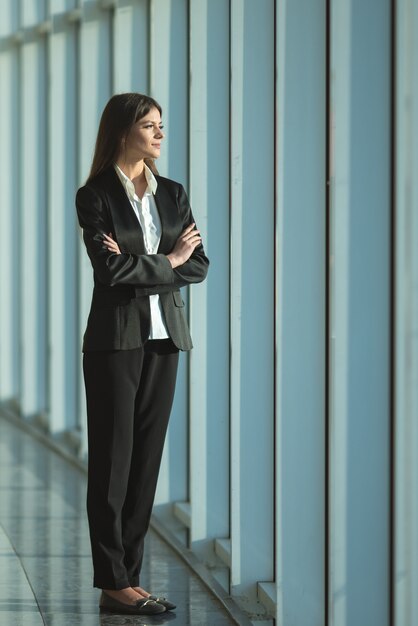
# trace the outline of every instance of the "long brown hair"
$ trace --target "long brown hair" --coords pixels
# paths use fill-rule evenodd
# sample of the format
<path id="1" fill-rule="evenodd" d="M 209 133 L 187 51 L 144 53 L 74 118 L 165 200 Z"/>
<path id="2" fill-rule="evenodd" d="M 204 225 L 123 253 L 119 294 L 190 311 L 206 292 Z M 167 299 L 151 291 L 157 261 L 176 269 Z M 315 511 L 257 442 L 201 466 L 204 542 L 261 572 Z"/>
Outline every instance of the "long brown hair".
<path id="1" fill-rule="evenodd" d="M 87 182 L 104 170 L 115 163 L 119 155 L 123 139 L 127 137 L 133 125 L 149 113 L 151 109 L 156 108 L 162 115 L 162 108 L 154 99 L 149 96 L 137 93 L 123 93 L 112 96 L 104 108 L 100 121 L 90 173 Z M 156 173 L 158 173 L 152 159 L 145 159 L 146 164 Z"/>

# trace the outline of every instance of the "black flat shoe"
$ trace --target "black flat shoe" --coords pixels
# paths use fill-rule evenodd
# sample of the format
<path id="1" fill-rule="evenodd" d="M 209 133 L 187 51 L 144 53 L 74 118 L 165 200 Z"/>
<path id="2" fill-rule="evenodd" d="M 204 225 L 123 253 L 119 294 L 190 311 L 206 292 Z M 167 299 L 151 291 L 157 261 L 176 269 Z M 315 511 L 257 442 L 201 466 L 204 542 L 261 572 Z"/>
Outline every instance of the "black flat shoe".
<path id="1" fill-rule="evenodd" d="M 149 598 L 144 598 L 138 599 L 135 604 L 129 604 L 119 601 L 108 595 L 103 590 L 102 592 L 99 604 L 100 609 L 114 613 L 136 615 L 157 615 L 165 612 L 166 608 L 161 604 Z"/>
<path id="2" fill-rule="evenodd" d="M 158 597 L 154 595 L 151 595 L 147 598 L 149 599 L 159 603 L 160 604 L 165 607 L 166 610 L 172 610 L 176 608 L 176 605 L 167 600 L 165 597 Z"/>

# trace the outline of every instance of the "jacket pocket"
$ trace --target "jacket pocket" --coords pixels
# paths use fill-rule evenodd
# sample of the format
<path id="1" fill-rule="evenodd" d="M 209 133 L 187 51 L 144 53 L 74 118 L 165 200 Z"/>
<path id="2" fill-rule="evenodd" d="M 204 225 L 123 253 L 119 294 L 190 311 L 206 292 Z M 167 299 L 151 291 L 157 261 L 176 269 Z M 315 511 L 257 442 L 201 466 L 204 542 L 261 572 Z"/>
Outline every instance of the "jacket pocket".
<path id="1" fill-rule="evenodd" d="M 180 291 L 174 291 L 173 293 L 173 297 L 175 305 L 178 307 L 184 307 L 185 305 L 185 304 L 182 298 Z"/>

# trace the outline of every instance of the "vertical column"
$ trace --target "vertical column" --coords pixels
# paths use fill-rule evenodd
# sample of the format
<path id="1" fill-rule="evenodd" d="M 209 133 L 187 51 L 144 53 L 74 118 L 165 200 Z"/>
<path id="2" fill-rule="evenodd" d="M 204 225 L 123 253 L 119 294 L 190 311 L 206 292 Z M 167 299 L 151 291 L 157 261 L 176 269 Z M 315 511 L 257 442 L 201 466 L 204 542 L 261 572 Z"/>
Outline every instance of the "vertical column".
<path id="1" fill-rule="evenodd" d="M 80 342 L 78 337 L 77 310 L 78 303 L 76 274 L 77 230 L 74 203 L 74 192 L 77 183 L 76 162 L 76 71 L 75 25 L 63 22 L 61 28 L 57 25 L 50 37 L 49 48 L 49 150 L 50 156 L 48 178 L 49 238 L 49 376 L 50 430 L 54 432 L 74 429 L 78 426 L 76 394 Z"/>
<path id="2" fill-rule="evenodd" d="M 353 0 L 349 3 L 337 0 L 331 4 L 331 115 L 332 122 L 331 205 L 331 330 L 330 353 L 330 564 L 329 611 L 330 626 L 350 626 L 355 623 L 370 626 L 389 626 L 389 611 L 390 415 L 390 218 L 391 211 L 390 76 L 390 1 Z"/>
<path id="3" fill-rule="evenodd" d="M 231 349 L 231 591 L 233 595 L 246 597 L 250 607 L 255 598 L 255 580 L 269 581 L 274 579 L 274 491 L 273 486 L 274 464 L 274 250 L 274 111 L 275 91 L 274 58 L 274 4 L 272 0 L 261 3 L 254 0 L 231 0 L 231 159 L 231 291 L 230 297 Z"/>
<path id="4" fill-rule="evenodd" d="M 17 399 L 19 392 L 19 283 L 20 279 L 19 264 L 20 250 L 19 219 L 19 183 L 16 174 L 19 170 L 19 126 L 20 122 L 19 73 L 19 51 L 17 44 L 0 51 L 0 161 L 3 165 L 0 169 L 0 229 L 3 239 L 3 244 L 0 249 L 1 285 L 2 296 L 0 300 L 0 400 Z M 0 22 L 0 37 L 5 37 L 18 29 L 18 8 L 16 3 L 7 2 L 2 9 L 2 18 Z"/>
<path id="5" fill-rule="evenodd" d="M 326 67 L 326 0 L 306 0 L 296 3 L 291 0 L 282 0 L 278 2 L 277 23 L 277 228 L 277 290 L 276 303 L 277 359 L 276 393 L 277 403 L 276 452 L 277 483 L 276 498 L 277 622 L 282 626 L 322 626 L 325 622 L 325 472 L 326 292 Z"/>
<path id="6" fill-rule="evenodd" d="M 113 50 L 114 54 L 113 67 L 113 89 L 115 93 L 137 91 L 148 94 L 149 83 L 149 0 L 138 0 L 129 5 L 115 8 Z"/>
<path id="7" fill-rule="evenodd" d="M 108 12 L 85 5 L 79 34 L 78 121 L 78 162 L 79 166 L 78 177 L 79 185 L 84 184 L 90 170 L 101 112 L 110 96 L 111 67 L 110 62 L 110 16 Z M 81 331 L 78 345 L 81 352 L 82 335 L 84 331 L 90 306 L 93 284 L 92 275 L 92 268 L 83 244 L 80 229 L 79 234 L 79 324 Z M 80 356 L 80 384 L 79 412 L 81 416 L 81 423 L 86 425 L 84 384 L 81 372 L 81 353 Z"/>
<path id="8" fill-rule="evenodd" d="M 394 626 L 407 626 L 418 623 L 418 598 L 416 592 L 418 585 L 418 334 L 418 188 L 416 175 L 418 164 L 418 44 L 416 35 L 418 26 L 418 10 L 413 0 L 402 0 L 397 3 L 396 64 L 396 182 L 396 279 L 395 343 L 396 347 L 395 420 L 395 576 L 395 604 Z"/>
<path id="9" fill-rule="evenodd" d="M 189 161 L 188 138 L 189 109 L 188 104 L 189 79 L 188 72 L 188 4 L 186 0 L 178 0 L 168 3 L 164 0 L 150 0 L 150 93 L 162 106 L 166 137 L 164 141 L 161 156 L 156 164 L 161 175 L 169 177 L 182 183 L 188 191 L 188 165 Z M 188 475 L 187 448 L 188 440 L 188 358 L 184 353 L 180 359 L 176 391 L 167 441 L 162 462 L 156 499 L 156 504 L 179 500 L 183 501 L 188 499 Z M 183 297 L 187 300 L 186 292 Z"/>
<path id="10" fill-rule="evenodd" d="M 227 312 L 229 305 L 229 66 L 229 5 L 222 0 L 192 0 L 190 7 L 190 189 L 195 218 L 202 233 L 209 257 L 212 244 L 214 256 L 207 282 L 192 289 L 190 318 L 194 347 L 190 361 L 190 467 L 191 541 L 198 550 L 214 537 L 229 537 L 229 324 Z"/>
<path id="11" fill-rule="evenodd" d="M 79 98 L 80 164 L 79 179 L 81 184 L 87 178 L 92 160 L 100 115 L 110 95 L 111 69 L 110 48 L 110 15 L 108 11 L 98 9 L 86 3 L 83 9 L 83 18 L 81 24 L 79 42 Z"/>
<path id="12" fill-rule="evenodd" d="M 174 3 L 168 3 L 164 0 L 150 0 L 150 95 L 156 98 L 163 108 L 165 128 L 167 135 L 161 157 L 158 162 L 158 167 L 162 174 L 179 181 L 187 188 L 188 162 L 188 125 L 189 117 L 188 94 L 189 85 L 188 44 L 188 5 L 187 0 L 178 0 Z"/>
<path id="13" fill-rule="evenodd" d="M 43 38 L 35 32 L 21 46 L 21 159 L 19 169 L 13 174 L 19 178 L 21 213 L 19 248 L 21 252 L 21 296 L 21 408 L 23 416 L 30 417 L 44 413 L 46 406 L 46 357 L 47 305 L 46 282 L 47 261 L 46 254 L 46 180 L 47 158 L 46 129 L 46 46 Z M 23 2 L 22 26 L 30 27 L 44 19 L 43 2 Z"/>

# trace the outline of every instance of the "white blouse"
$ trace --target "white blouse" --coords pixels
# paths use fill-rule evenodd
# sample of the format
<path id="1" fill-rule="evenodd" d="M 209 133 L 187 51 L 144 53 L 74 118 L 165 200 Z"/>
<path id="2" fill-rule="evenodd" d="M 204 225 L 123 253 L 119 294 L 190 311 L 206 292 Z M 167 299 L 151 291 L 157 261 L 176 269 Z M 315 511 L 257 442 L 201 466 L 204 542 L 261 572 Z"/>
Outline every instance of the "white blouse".
<path id="1" fill-rule="evenodd" d="M 124 187 L 126 193 L 142 229 L 145 247 L 147 254 L 157 254 L 162 232 L 160 219 L 154 196 L 157 188 L 157 181 L 150 169 L 144 164 L 146 180 L 148 184 L 142 200 L 137 196 L 133 182 L 129 179 L 119 167 L 115 163 L 115 169 Z M 159 294 L 149 296 L 151 315 L 151 322 L 149 339 L 165 339 L 169 337 L 165 323 L 164 316 L 159 296 Z"/>

